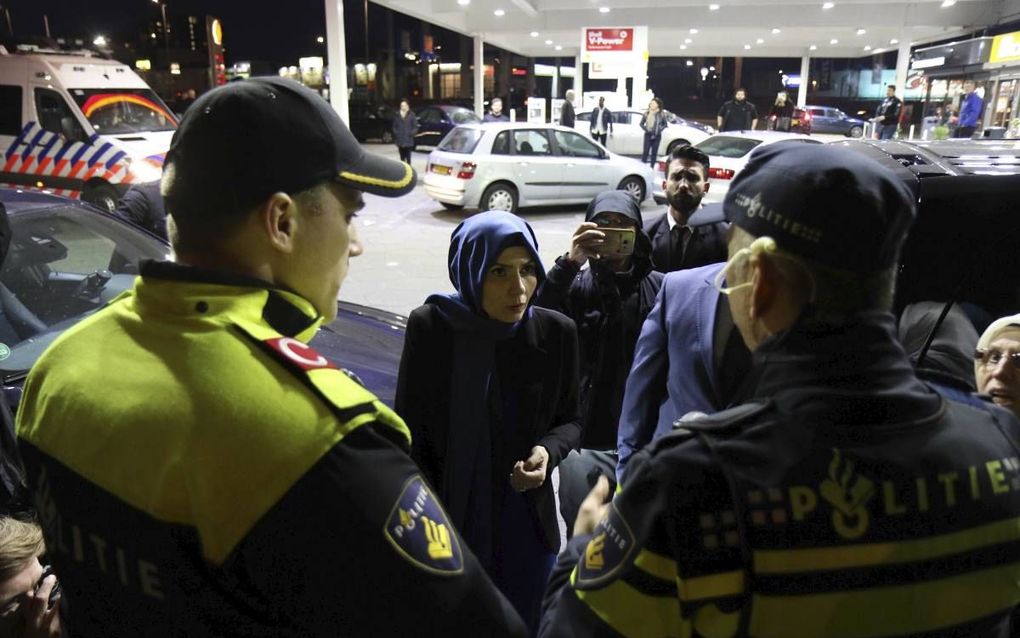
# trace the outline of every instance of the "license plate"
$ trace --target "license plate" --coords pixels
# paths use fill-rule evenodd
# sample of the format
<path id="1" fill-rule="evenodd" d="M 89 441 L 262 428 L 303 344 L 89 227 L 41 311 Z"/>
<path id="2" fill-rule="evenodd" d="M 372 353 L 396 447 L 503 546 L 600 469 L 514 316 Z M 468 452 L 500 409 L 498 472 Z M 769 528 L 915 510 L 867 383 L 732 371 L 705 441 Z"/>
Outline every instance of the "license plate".
<path id="1" fill-rule="evenodd" d="M 433 165 L 431 170 L 435 173 L 443 175 L 449 175 L 451 172 L 451 168 L 447 166 L 439 165 Z"/>

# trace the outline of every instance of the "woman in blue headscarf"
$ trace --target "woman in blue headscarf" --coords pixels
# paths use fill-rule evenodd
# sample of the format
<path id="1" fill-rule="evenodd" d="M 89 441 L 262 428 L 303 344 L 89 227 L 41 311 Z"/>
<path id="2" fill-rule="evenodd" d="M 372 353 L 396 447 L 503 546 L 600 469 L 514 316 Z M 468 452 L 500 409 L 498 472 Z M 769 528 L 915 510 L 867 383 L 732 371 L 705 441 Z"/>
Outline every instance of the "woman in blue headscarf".
<path id="1" fill-rule="evenodd" d="M 578 344 L 574 323 L 560 313 L 531 306 L 534 291 L 545 277 L 532 227 L 512 213 L 489 211 L 470 217 L 453 231 L 449 253 L 449 275 L 457 293 L 432 295 L 409 316 L 395 406 L 412 431 L 412 455 L 449 510 L 449 516 L 490 576 L 533 629 L 537 627 L 541 598 L 560 540 L 549 473 L 581 441 L 577 393 Z"/>

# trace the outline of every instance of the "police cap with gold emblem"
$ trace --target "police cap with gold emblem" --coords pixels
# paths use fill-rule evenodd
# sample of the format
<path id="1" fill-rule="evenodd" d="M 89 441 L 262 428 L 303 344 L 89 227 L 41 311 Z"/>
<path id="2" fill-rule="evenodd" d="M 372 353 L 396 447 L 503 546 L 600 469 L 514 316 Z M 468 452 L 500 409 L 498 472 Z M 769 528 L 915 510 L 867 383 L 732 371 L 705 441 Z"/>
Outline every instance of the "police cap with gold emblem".
<path id="1" fill-rule="evenodd" d="M 210 203 L 221 205 L 225 213 L 238 212 L 262 201 L 274 192 L 295 194 L 331 180 L 359 190 L 390 197 L 400 196 L 412 190 L 416 183 L 415 174 L 410 165 L 366 152 L 330 105 L 315 92 L 291 80 L 269 77 L 231 83 L 204 94 L 190 106 L 173 137 L 166 159 L 165 170 L 173 172 L 173 178 L 164 180 L 164 196 L 174 217 L 187 216 L 189 210 L 211 210 Z"/>
<path id="2" fill-rule="evenodd" d="M 897 262 L 900 249 L 915 215 L 914 198 L 905 184 L 893 173 L 873 160 L 847 148 L 791 140 L 760 147 L 754 151 L 747 165 L 734 180 L 724 201 L 725 218 L 752 235 L 772 237 L 783 250 L 833 268 L 863 273 L 873 273 L 889 268 Z"/>

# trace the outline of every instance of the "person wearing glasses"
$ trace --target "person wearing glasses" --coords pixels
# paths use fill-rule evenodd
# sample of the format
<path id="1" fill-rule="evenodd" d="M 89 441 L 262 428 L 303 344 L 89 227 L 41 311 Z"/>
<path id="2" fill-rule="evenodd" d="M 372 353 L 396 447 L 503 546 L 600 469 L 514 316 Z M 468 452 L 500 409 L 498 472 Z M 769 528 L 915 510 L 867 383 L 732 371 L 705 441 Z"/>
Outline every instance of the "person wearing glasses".
<path id="1" fill-rule="evenodd" d="M 1020 418 L 1020 314 L 1000 318 L 991 324 L 979 338 L 975 355 L 974 367 L 978 392 L 989 396 L 995 404 L 1001 406 Z"/>
<path id="2" fill-rule="evenodd" d="M 1020 488 L 1016 443 L 1020 438 L 1020 422 L 994 405 L 984 409 L 946 399 L 920 381 L 896 338 L 892 304 L 900 249 L 916 213 L 909 189 L 888 169 L 846 148 L 783 142 L 757 149 L 729 191 L 723 207 L 732 224 L 728 245 L 729 262 L 716 278 L 737 327 L 754 357 L 748 404 L 688 422 L 634 456 L 628 480 L 607 506 L 608 485 L 602 480 L 583 504 L 571 540 L 550 577 L 541 636 L 771 636 L 1008 635 L 1011 615 L 1020 598 Z"/>

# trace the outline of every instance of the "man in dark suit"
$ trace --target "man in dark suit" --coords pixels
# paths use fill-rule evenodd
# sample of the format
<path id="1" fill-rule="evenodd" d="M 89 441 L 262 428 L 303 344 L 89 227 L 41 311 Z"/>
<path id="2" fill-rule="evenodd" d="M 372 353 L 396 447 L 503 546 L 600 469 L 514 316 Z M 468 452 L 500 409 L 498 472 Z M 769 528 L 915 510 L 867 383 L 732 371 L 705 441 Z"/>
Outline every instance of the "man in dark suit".
<path id="1" fill-rule="evenodd" d="M 653 246 L 652 258 L 657 271 L 666 272 L 701 266 L 726 260 L 726 232 L 728 225 L 721 219 L 707 223 L 692 217 L 699 209 L 703 198 L 709 188 L 708 177 L 709 157 L 701 151 L 691 146 L 683 146 L 675 148 L 670 157 L 663 186 L 669 206 L 666 212 L 646 224 L 645 231 L 651 237 Z"/>
<path id="2" fill-rule="evenodd" d="M 590 133 L 592 138 L 600 142 L 604 147 L 607 143 L 607 138 L 608 134 L 612 134 L 613 126 L 613 114 L 605 105 L 605 98 L 600 96 L 598 107 L 591 113 L 590 122 Z"/>
<path id="3" fill-rule="evenodd" d="M 573 128 L 575 123 L 575 112 L 573 104 L 573 100 L 575 99 L 575 93 L 572 89 L 565 92 L 565 100 L 561 108 L 559 121 L 559 125 L 570 128 Z"/>

